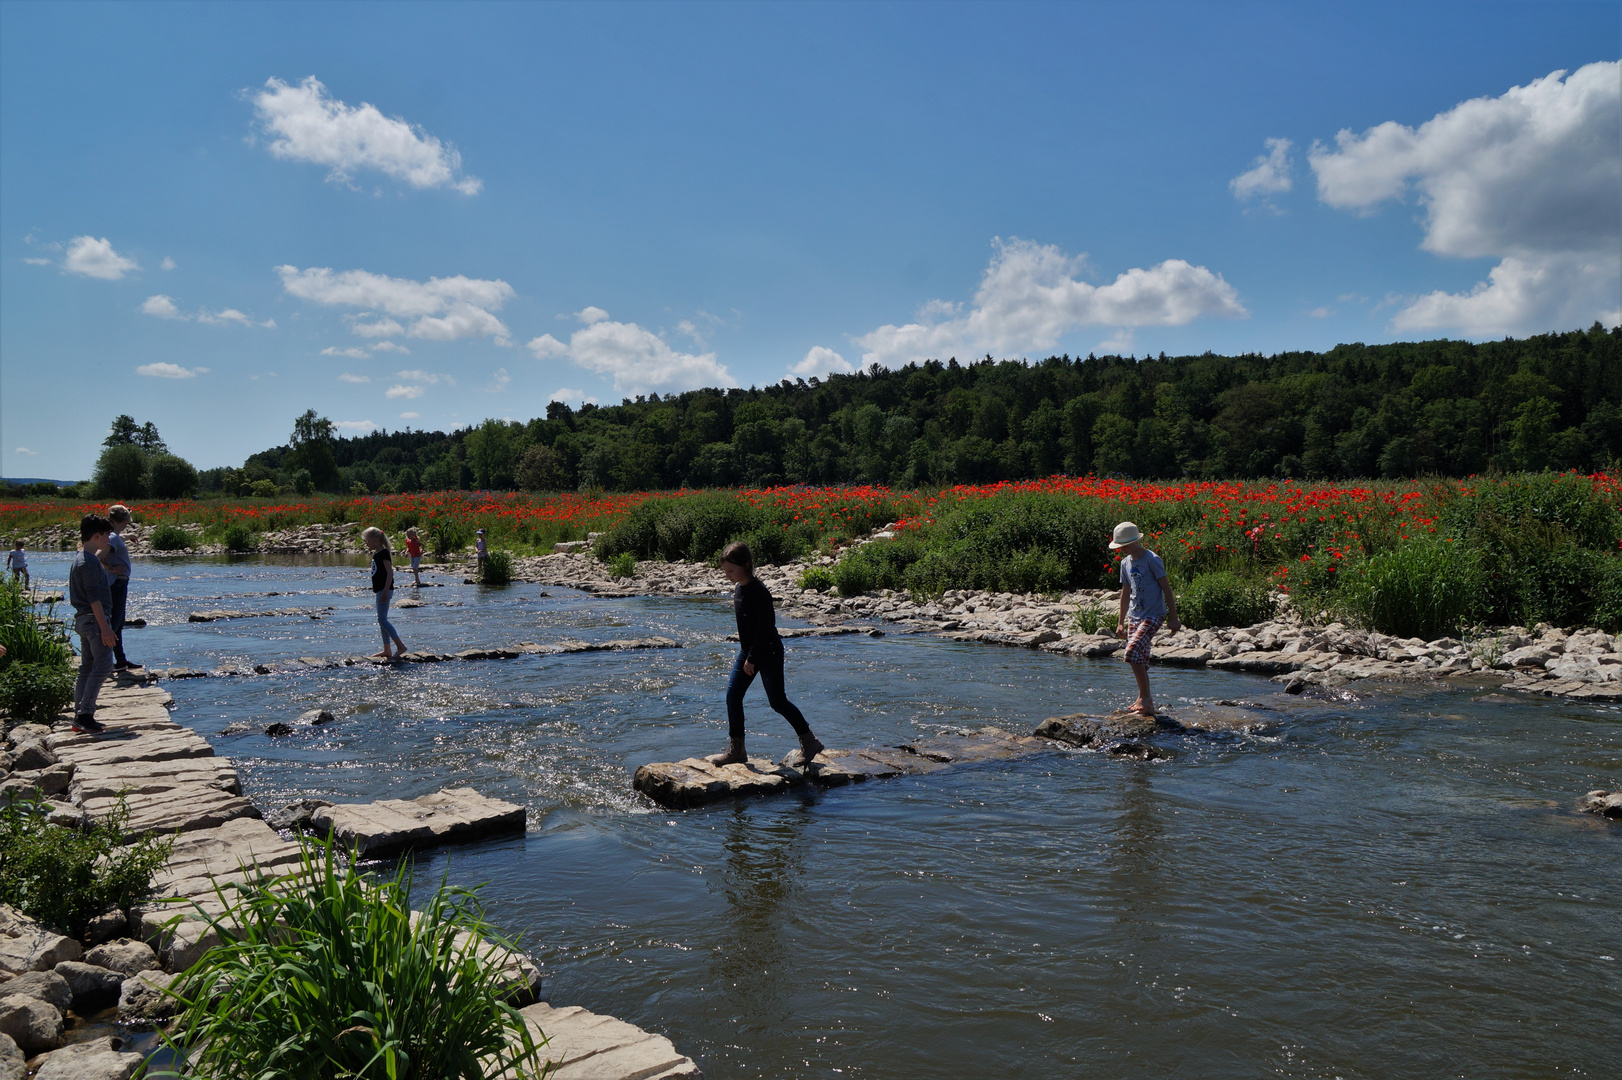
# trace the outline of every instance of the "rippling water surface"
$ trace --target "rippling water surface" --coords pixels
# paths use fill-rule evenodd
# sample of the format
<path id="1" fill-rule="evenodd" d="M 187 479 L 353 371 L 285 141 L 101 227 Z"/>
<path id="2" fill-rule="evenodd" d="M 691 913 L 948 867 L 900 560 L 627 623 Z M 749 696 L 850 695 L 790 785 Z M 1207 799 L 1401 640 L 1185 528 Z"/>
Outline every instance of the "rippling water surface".
<path id="1" fill-rule="evenodd" d="M 720 748 L 731 608 L 722 598 L 605 600 L 529 585 L 489 591 L 455 584 L 420 591 L 428 606 L 394 613 L 408 646 L 442 651 L 526 641 L 667 634 L 684 649 L 175 681 L 176 715 L 237 762 L 248 794 L 264 807 L 301 795 L 347 800 L 413 796 L 461 783 L 529 807 L 528 835 L 422 858 L 424 875 L 486 885 L 494 916 L 545 963 L 549 999 L 619 1016 L 668 1035 L 712 1077 L 1615 1077 L 1622 1044 L 1622 829 L 1569 811 L 1584 790 L 1622 785 L 1622 711 L 1612 706 L 1481 697 L 1490 687 L 1464 685 L 1347 702 L 1288 699 L 1264 679 L 1211 672 L 1156 671 L 1157 694 L 1171 712 L 1237 696 L 1276 707 L 1274 731 L 1198 739 L 1164 735 L 1170 761 L 1130 764 L 1079 752 L 678 813 L 663 812 L 629 791 L 634 766 Z M 789 691 L 829 745 L 892 745 L 924 733 L 989 723 L 1024 731 L 1053 713 L 1112 708 L 1133 692 L 1122 665 L 894 634 L 790 641 Z M 140 560 L 130 610 L 151 624 L 126 636 L 131 656 L 157 666 L 232 667 L 375 650 L 378 643 L 363 567 L 353 562 Z M 780 756 L 795 744 L 756 690 L 750 700 L 752 751 Z M 339 722 L 273 741 L 256 730 L 314 706 L 332 709 Z M 188 625 L 189 610 L 331 608 L 332 612 Z M 38 555 L 35 581 L 61 578 L 66 558 Z M 227 723 L 246 720 L 256 733 L 220 736 Z"/>

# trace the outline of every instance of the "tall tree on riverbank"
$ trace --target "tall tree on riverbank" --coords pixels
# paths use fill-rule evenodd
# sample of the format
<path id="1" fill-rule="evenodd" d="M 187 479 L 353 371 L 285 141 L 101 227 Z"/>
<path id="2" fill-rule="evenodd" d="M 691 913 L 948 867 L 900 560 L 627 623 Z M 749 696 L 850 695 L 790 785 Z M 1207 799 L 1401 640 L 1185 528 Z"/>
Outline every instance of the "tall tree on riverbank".
<path id="1" fill-rule="evenodd" d="M 309 409 L 295 419 L 289 443 L 290 453 L 284 456 L 284 465 L 291 473 L 300 469 L 307 470 L 315 487 L 328 491 L 338 490 L 342 482 L 335 453 L 335 429 L 331 420 L 318 416 L 314 409 Z"/>

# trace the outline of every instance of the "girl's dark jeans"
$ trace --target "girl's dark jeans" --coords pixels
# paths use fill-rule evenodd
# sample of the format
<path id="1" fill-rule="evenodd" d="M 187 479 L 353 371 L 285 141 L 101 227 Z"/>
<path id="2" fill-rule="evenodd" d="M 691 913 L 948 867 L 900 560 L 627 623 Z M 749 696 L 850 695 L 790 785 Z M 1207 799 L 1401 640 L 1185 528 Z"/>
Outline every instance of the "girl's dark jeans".
<path id="1" fill-rule="evenodd" d="M 770 707 L 786 719 L 803 742 L 810 736 L 810 729 L 801 711 L 787 698 L 784 687 L 784 656 L 779 651 L 775 656 L 755 660 L 756 673 L 760 676 Z M 745 654 L 740 651 L 733 667 L 728 687 L 726 700 L 729 723 L 729 736 L 734 742 L 745 738 L 745 717 L 742 698 L 756 677 L 744 671 Z"/>

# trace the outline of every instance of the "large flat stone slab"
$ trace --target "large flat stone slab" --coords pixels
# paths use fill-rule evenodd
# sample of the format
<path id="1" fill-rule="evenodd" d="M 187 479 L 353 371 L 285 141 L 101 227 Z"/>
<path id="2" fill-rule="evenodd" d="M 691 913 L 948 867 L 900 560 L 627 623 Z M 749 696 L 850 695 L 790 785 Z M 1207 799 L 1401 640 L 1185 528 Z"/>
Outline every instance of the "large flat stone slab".
<path id="1" fill-rule="evenodd" d="M 668 1038 L 646 1031 L 615 1017 L 592 1013 L 580 1007 L 555 1008 L 544 1002 L 520 1010 L 538 1043 L 543 1033 L 548 1040 L 541 1052 L 552 1064 L 548 1080 L 702 1080 L 702 1072 L 691 1059 L 679 1053 Z M 503 1080 L 514 1077 L 514 1073 L 506 1073 Z"/>
<path id="2" fill-rule="evenodd" d="M 214 749 L 205 739 L 171 722 L 167 726 L 143 728 L 110 723 L 106 732 L 94 736 L 69 733 L 52 734 L 47 742 L 61 759 L 79 766 L 140 762 L 154 763 L 186 758 L 208 758 L 214 756 Z"/>
<path id="3" fill-rule="evenodd" d="M 240 780 L 235 769 L 226 758 L 185 758 L 164 762 L 162 770 L 153 770 L 151 763 L 134 761 L 76 765 L 69 791 L 75 801 L 116 797 L 119 793 L 148 794 L 188 786 L 202 786 L 233 794 L 241 794 Z"/>
<path id="4" fill-rule="evenodd" d="M 330 832 L 339 843 L 357 848 L 360 855 L 369 857 L 406 850 L 469 842 L 493 835 L 524 831 L 527 811 L 521 806 L 484 796 L 469 788 L 447 789 L 412 800 L 384 800 L 368 804 L 342 804 L 318 809 L 311 815 L 311 831 L 324 835 Z"/>
<path id="5" fill-rule="evenodd" d="M 800 771 L 763 759 L 751 759 L 747 762 L 721 766 L 715 765 L 703 758 L 694 757 L 671 763 L 653 763 L 639 767 L 633 776 L 633 788 L 664 806 L 682 808 L 697 806 L 729 798 L 776 793 L 804 783 L 804 776 Z"/>
<path id="6" fill-rule="evenodd" d="M 1032 736 L 1017 736 L 996 727 L 986 727 L 974 732 L 942 735 L 913 741 L 902 745 L 900 749 L 937 763 L 950 765 L 1009 760 L 1052 749 L 1045 739 Z"/>
<path id="7" fill-rule="evenodd" d="M 214 828 L 237 818 L 259 818 L 261 814 L 246 797 L 203 784 L 184 784 L 155 791 L 128 794 L 123 797 L 128 814 L 125 835 L 129 838 L 155 833 L 172 833 Z M 94 819 L 104 818 L 116 808 L 119 799 L 114 797 L 84 799 L 82 808 Z"/>

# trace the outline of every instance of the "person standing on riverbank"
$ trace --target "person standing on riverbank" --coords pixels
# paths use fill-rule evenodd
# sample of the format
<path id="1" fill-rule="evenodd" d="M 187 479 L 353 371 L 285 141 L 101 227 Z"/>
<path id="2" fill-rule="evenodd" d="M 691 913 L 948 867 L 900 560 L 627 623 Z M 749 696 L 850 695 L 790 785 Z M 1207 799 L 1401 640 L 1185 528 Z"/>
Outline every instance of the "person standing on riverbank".
<path id="1" fill-rule="evenodd" d="M 82 546 L 69 567 L 68 598 L 75 611 L 75 628 L 81 640 L 80 665 L 74 689 L 74 730 L 83 733 L 98 733 L 106 729 L 94 719 L 100 689 L 112 670 L 116 638 L 108 616 L 112 603 L 108 574 L 99 558 L 109 545 L 112 525 L 108 518 L 89 514 L 81 520 Z"/>
<path id="2" fill-rule="evenodd" d="M 1173 633 L 1180 629 L 1175 600 L 1163 563 L 1157 554 L 1142 545 L 1140 529 L 1130 521 L 1115 526 L 1110 547 L 1121 552 L 1119 570 L 1122 583 L 1119 605 L 1117 635 L 1128 641 L 1124 659 L 1132 667 L 1140 697 L 1126 710 L 1153 717 L 1156 711 L 1151 692 L 1148 671 L 1152 638 L 1164 623 Z"/>
<path id="3" fill-rule="evenodd" d="M 373 656 L 388 659 L 402 656 L 408 651 L 387 616 L 394 585 L 394 573 L 391 553 L 386 535 L 377 527 L 367 527 L 362 534 L 363 541 L 372 554 L 371 586 L 375 595 L 376 611 L 383 640 L 383 650 Z M 391 640 L 396 647 L 396 651 L 391 654 L 390 649 Z"/>
<path id="4" fill-rule="evenodd" d="M 20 578 L 25 589 L 31 588 L 31 581 L 28 570 L 26 553 L 23 540 L 16 540 L 13 549 L 8 554 L 6 560 L 6 568 L 11 571 L 14 583 Z"/>
<path id="5" fill-rule="evenodd" d="M 811 730 L 800 710 L 786 696 L 784 685 L 785 652 L 775 625 L 775 614 L 772 595 L 753 573 L 753 555 L 746 543 L 738 542 L 729 545 L 721 554 L 720 567 L 727 578 L 735 584 L 734 604 L 740 647 L 728 684 L 726 700 L 729 724 L 729 749 L 708 758 L 711 763 L 721 765 L 746 762 L 744 696 L 756 674 L 760 674 L 770 707 L 787 720 L 800 740 L 803 764 L 807 765 L 825 748 Z"/>
<path id="6" fill-rule="evenodd" d="M 410 565 L 414 578 L 414 587 L 421 588 L 422 584 L 420 577 L 420 564 L 424 549 L 416 529 L 414 527 L 406 529 L 406 548 L 410 561 Z"/>
<path id="7" fill-rule="evenodd" d="M 121 670 L 141 666 L 127 661 L 122 642 L 122 632 L 126 618 L 127 599 L 133 563 L 120 531 L 131 523 L 131 511 L 121 503 L 109 507 L 107 517 L 112 527 L 107 548 L 101 555 L 101 560 L 108 573 L 112 602 L 109 620 L 115 636 L 114 654 L 115 658 L 114 669 Z"/>

